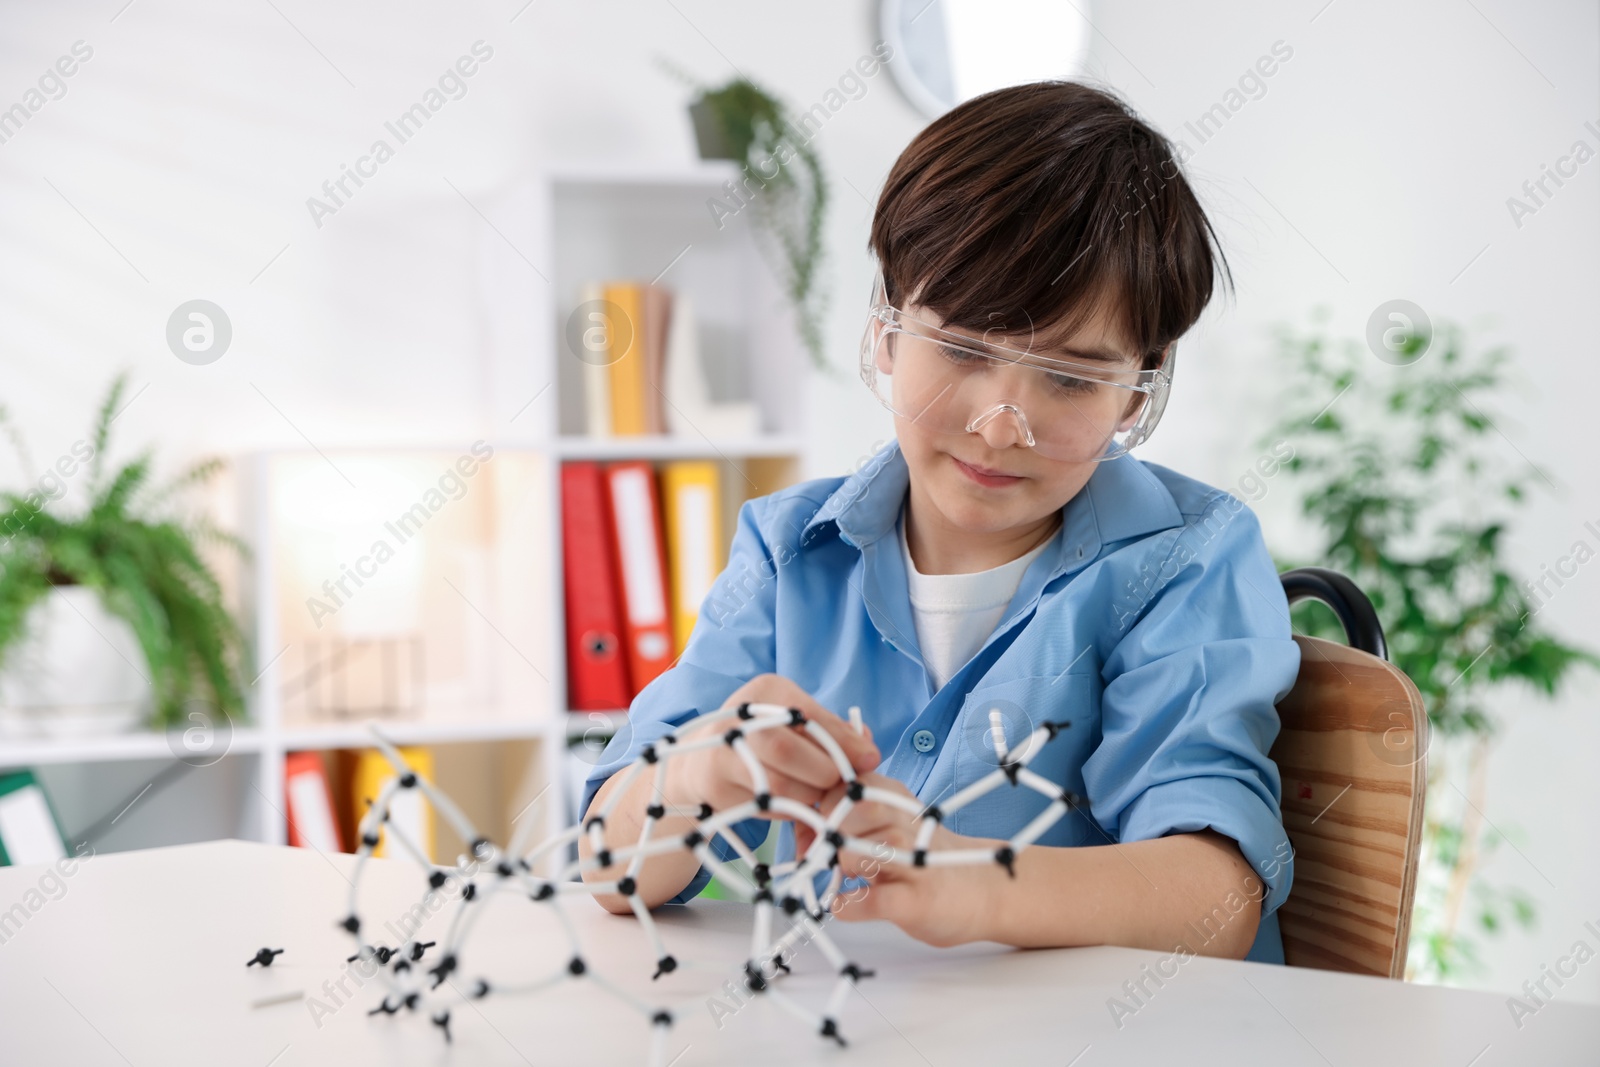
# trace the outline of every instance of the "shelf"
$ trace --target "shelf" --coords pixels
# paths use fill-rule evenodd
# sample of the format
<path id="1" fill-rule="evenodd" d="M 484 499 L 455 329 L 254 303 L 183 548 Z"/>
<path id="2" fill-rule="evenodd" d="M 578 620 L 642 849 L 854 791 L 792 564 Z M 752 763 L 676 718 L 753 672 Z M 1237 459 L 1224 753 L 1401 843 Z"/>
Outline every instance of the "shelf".
<path id="1" fill-rule="evenodd" d="M 626 710 L 592 711 L 568 711 L 560 720 L 507 721 L 503 720 L 384 722 L 377 723 L 385 736 L 397 744 L 433 744 L 545 738 L 567 740 L 579 739 L 594 728 L 615 732 L 626 719 Z M 371 737 L 364 722 L 344 725 L 288 728 L 282 734 L 283 747 L 288 751 L 302 750 L 370 747 Z M 604 723 L 597 723 L 591 716 L 603 716 Z"/>
<path id="2" fill-rule="evenodd" d="M 11 767 L 153 759 L 176 759 L 176 752 L 166 732 L 141 731 L 134 733 L 75 739 L 7 739 L 0 742 L 0 767 Z M 235 732 L 227 750 L 228 755 L 254 754 L 262 749 L 262 735 L 257 729 L 242 729 Z M 181 740 L 176 745 L 181 751 Z"/>
<path id="3" fill-rule="evenodd" d="M 547 719 L 519 720 L 374 721 L 384 736 L 397 745 L 438 744 L 537 739 L 566 736 L 560 728 L 565 724 Z M 286 751 L 372 747 L 372 736 L 364 721 L 338 725 L 289 727 L 281 733 L 283 746 Z"/>
<path id="4" fill-rule="evenodd" d="M 577 740 L 593 729 L 615 732 L 628 719 L 626 710 L 589 711 L 569 710 L 559 720 L 509 721 L 499 720 L 453 721 L 377 721 L 387 739 L 401 745 L 550 738 Z M 364 722 L 339 725 L 291 727 L 281 732 L 282 745 L 286 751 L 370 747 L 371 737 Z M 603 722 L 596 722 L 593 716 L 602 716 Z"/>
<path id="5" fill-rule="evenodd" d="M 557 720 L 500 720 L 379 722 L 384 735 L 399 745 L 462 743 L 544 739 L 575 740 L 596 728 L 613 733 L 626 719 L 626 710 L 598 712 L 570 711 Z M 61 764 L 175 758 L 165 733 L 144 731 L 130 734 L 68 740 L 28 739 L 0 741 L 0 768 Z M 275 739 L 284 751 L 371 747 L 371 736 L 363 722 L 340 725 L 291 727 L 280 732 Z M 237 730 L 228 749 L 228 755 L 254 755 L 265 748 L 265 734 L 257 728 Z M 597 724 L 594 715 L 601 715 L 605 721 Z"/>
<path id="6" fill-rule="evenodd" d="M 579 739 L 591 730 L 598 729 L 614 733 L 627 721 L 627 710 L 603 711 L 593 711 L 571 710 L 566 713 L 565 734 L 569 740 Z M 600 716 L 604 719 L 603 723 L 594 722 L 593 716 Z"/>
<path id="7" fill-rule="evenodd" d="M 632 458 L 654 459 L 776 457 L 799 455 L 804 450 L 800 438 L 786 435 L 716 440 L 687 436 L 640 435 L 620 437 L 595 437 L 565 436 L 556 439 L 556 454 L 564 459 L 599 459 Z"/>

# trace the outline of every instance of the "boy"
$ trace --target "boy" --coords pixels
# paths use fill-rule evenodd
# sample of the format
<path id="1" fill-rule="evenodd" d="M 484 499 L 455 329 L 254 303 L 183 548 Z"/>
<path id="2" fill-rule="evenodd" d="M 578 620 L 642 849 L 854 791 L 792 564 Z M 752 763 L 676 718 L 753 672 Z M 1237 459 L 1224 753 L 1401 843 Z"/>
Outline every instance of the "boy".
<path id="1" fill-rule="evenodd" d="M 1085 801 L 1016 858 L 1014 879 L 997 865 L 911 869 L 846 854 L 845 873 L 870 879 L 839 908 L 841 920 L 882 918 L 935 945 L 987 940 L 1028 947 L 1108 944 L 1283 962 L 1274 911 L 1289 893 L 1291 857 L 1279 810 L 1280 778 L 1267 753 L 1279 727 L 1275 709 L 1300 666 L 1283 593 L 1254 516 L 1237 498 L 1127 453 L 1152 431 L 1167 397 L 1176 340 L 1195 323 L 1227 268 L 1208 220 L 1174 162 L 1171 145 L 1107 92 L 1053 81 L 999 90 L 962 104 L 925 128 L 898 158 L 878 202 L 869 240 L 881 270 L 862 351 L 862 377 L 895 416 L 896 440 L 852 476 L 810 481 L 743 505 L 727 568 L 717 580 L 681 660 L 635 697 L 629 725 L 587 780 L 584 809 L 621 784 L 612 774 L 677 724 L 692 738 L 695 715 L 745 701 L 795 706 L 831 732 L 865 781 L 934 803 L 995 768 L 989 711 L 998 708 L 1011 746 L 1044 720 L 1070 723 L 1031 766 Z M 610 847 L 634 843 L 648 806 L 724 808 L 751 799 L 750 780 L 734 752 L 722 746 L 669 760 L 664 798 L 640 775 L 603 827 Z M 768 730 L 747 739 L 778 793 L 829 811 L 843 791 L 835 765 L 801 730 Z M 1029 790 L 1000 788 L 941 823 L 932 848 L 999 847 L 1046 805 Z M 709 877 L 686 851 L 647 860 L 637 882 L 646 905 L 692 898 Z M 843 831 L 910 848 L 909 817 L 882 804 L 858 804 Z M 657 836 L 690 831 L 692 817 L 668 814 Z M 769 827 L 755 818 L 736 827 L 753 848 Z M 869 729 L 858 734 L 836 713 L 859 705 Z M 794 855 L 795 828 L 783 823 L 778 859 Z"/>

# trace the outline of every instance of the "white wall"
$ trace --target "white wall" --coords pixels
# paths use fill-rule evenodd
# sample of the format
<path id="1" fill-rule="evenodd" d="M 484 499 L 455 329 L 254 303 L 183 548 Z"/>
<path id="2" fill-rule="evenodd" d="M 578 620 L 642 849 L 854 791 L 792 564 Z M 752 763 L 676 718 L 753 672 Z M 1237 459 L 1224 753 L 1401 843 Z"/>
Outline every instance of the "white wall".
<path id="1" fill-rule="evenodd" d="M 476 270 L 486 225 L 462 195 L 491 215 L 495 196 L 538 166 L 585 161 L 685 163 L 693 156 L 683 88 L 655 65 L 662 56 L 710 81 L 742 69 L 804 108 L 815 102 L 875 39 L 870 5 L 835 0 L 783 7 L 702 0 L 470 4 L 215 5 L 189 0 L 139 0 L 131 6 L 13 3 L 0 10 L 0 107 L 8 106 L 79 39 L 95 54 L 0 152 L 0 399 L 16 413 L 35 455 L 31 474 L 0 460 L 8 485 L 34 476 L 81 435 L 106 380 L 124 366 L 143 392 L 115 427 L 124 448 L 159 440 L 164 460 L 265 447 L 495 438 L 525 399 L 494 388 Z M 1352 335 L 1379 301 L 1402 296 L 1516 345 L 1526 390 L 1509 397 L 1505 434 L 1564 490 L 1538 499 L 1513 545 L 1530 572 L 1566 551 L 1585 519 L 1600 519 L 1600 484 L 1589 471 L 1597 371 L 1589 322 L 1599 272 L 1595 162 L 1518 230 L 1503 203 L 1600 117 L 1597 11 L 1592 3 L 1306 1 L 1209 5 L 1153 0 L 1098 6 L 1092 68 L 1171 134 L 1221 97 L 1244 69 L 1282 39 L 1294 54 L 1190 164 L 1224 234 L 1240 287 L 1235 303 L 1215 309 L 1187 346 L 1177 397 L 1147 456 L 1228 485 L 1252 458 L 1240 415 L 1273 391 L 1265 327 L 1325 302 Z M 1586 676 L 1559 704 L 1513 709 L 1492 777 L 1489 818 L 1524 830 L 1518 851 L 1502 849 L 1489 873 L 1526 886 L 1540 902 L 1540 930 L 1492 944 L 1484 986 L 1512 990 L 1568 948 L 1600 910 L 1600 836 L 1594 832 L 1597 681 Z M 826 124 L 818 140 L 832 179 L 830 344 L 840 375 L 813 381 L 811 474 L 844 472 L 889 433 L 889 423 L 851 376 L 870 267 L 863 249 L 872 202 L 887 167 L 921 123 L 882 74 Z M 304 204 L 480 38 L 495 50 L 467 87 L 318 230 Z M 165 348 L 164 325 L 175 305 L 198 296 L 222 304 L 234 322 L 233 349 L 210 367 L 184 365 Z M 1590 567 L 1545 613 L 1569 637 L 1599 645 L 1600 576 Z M 1600 1002 L 1600 968 L 1590 967 L 1561 996 Z"/>

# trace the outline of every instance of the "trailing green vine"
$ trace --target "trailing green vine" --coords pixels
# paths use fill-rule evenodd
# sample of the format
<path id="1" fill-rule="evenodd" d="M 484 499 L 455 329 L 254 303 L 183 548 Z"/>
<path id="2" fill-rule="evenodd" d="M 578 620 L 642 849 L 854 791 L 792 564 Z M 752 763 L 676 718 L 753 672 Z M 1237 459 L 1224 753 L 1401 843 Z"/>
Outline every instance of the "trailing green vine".
<path id="1" fill-rule="evenodd" d="M 755 215 L 759 230 L 776 246 L 777 265 L 787 297 L 795 310 L 800 337 L 817 369 L 832 370 L 825 356 L 824 323 L 827 296 L 820 282 L 824 254 L 823 234 L 829 193 L 820 157 L 787 108 L 777 97 L 742 76 L 717 88 L 700 85 L 695 105 L 711 115 L 721 141 L 716 150 L 743 165 L 744 180 L 736 187 L 732 214 L 748 203 Z"/>

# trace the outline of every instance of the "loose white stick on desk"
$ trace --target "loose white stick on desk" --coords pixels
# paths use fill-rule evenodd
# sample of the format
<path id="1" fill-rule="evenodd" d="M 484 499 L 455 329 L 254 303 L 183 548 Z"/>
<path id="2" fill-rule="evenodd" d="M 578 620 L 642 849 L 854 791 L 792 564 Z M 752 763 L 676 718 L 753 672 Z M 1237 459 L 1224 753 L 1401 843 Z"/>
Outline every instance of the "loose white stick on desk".
<path id="1" fill-rule="evenodd" d="M 374 729 L 375 744 L 395 770 L 361 820 L 347 916 L 338 923 L 356 939 L 355 959 L 382 972 L 383 1000 L 367 1014 L 424 1013 L 449 1042 L 451 1010 L 457 999 L 528 994 L 583 978 L 650 1022 L 648 1063 L 662 1065 L 676 1016 L 695 1009 L 695 998 L 684 999 L 677 1010 L 641 999 L 591 968 L 563 899 L 573 896 L 622 896 L 644 930 L 656 968 L 652 978 L 709 964 L 678 961 L 670 952 L 639 890 L 643 863 L 651 857 L 689 851 L 737 898 L 754 904 L 750 952 L 742 964 L 746 991 L 768 997 L 825 1038 L 844 1044 L 838 1020 L 855 982 L 873 973 L 855 965 L 823 929 L 843 883 L 842 853 L 919 867 L 998 863 L 1015 877 L 1015 859 L 1080 802 L 1075 794 L 1027 768 L 1036 753 L 1068 724 L 1046 722 L 1010 749 L 1000 709 L 989 709 L 989 733 L 999 766 L 943 803 L 926 805 L 900 792 L 864 785 L 834 736 L 794 707 L 746 702 L 688 720 L 697 737 L 681 741 L 674 732 L 644 746 L 606 802 L 584 821 L 527 848 L 532 820 L 516 832 L 513 850 L 504 852 L 478 831 L 452 799 L 409 767 L 398 748 Z M 385 826 L 399 852 L 409 855 L 426 873 L 423 901 L 454 879 L 462 890 L 437 953 L 423 960 L 434 941 L 422 942 L 415 928 L 393 949 L 367 942 L 359 912 L 361 880 Z M 538 907 L 552 908 L 565 935 L 567 956 L 538 978 L 496 983 L 461 975 L 464 944 L 476 933 L 487 897 L 519 890 Z M 800 730 L 824 750 L 848 788 L 829 815 L 773 791 L 765 769 L 747 740 L 753 734 L 780 729 Z M 930 850 L 937 825 L 993 789 L 1020 787 L 1052 801 L 997 849 Z M 753 798 L 721 811 L 668 806 L 664 799 L 667 759 L 727 746 L 749 774 Z M 418 791 L 468 845 L 469 853 L 454 867 L 438 867 L 388 816 L 399 795 Z M 795 951 L 814 944 L 838 978 L 820 1015 L 772 986 Z M 815 840 L 793 863 L 762 863 L 738 834 L 740 823 L 778 817 L 810 827 Z M 895 807 L 914 819 L 914 847 L 909 851 L 841 832 L 853 805 L 865 802 Z M 653 797 L 640 831 L 632 843 L 612 843 L 608 823 L 627 786 L 653 772 Z M 536 876 L 533 863 L 550 854 L 558 856 L 554 878 Z M 866 733 L 861 708 L 851 705 L 847 720 L 858 734 Z M 728 861 L 735 856 L 751 867 L 753 883 Z M 774 917 L 779 910 L 788 928 L 775 934 Z M 578 858 L 562 862 L 581 843 Z"/>

